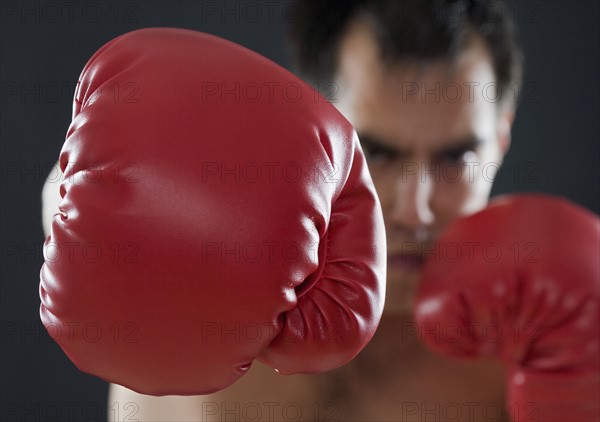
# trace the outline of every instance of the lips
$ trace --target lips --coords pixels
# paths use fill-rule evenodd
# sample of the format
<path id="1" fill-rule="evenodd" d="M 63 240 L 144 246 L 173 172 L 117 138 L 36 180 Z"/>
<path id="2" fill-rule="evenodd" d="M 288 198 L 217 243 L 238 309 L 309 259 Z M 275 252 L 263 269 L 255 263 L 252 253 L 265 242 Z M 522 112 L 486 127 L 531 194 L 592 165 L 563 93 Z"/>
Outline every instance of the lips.
<path id="1" fill-rule="evenodd" d="M 388 267 L 399 270 L 410 270 L 419 269 L 423 266 L 425 262 L 425 258 L 422 254 L 418 253 L 412 253 L 401 252 L 397 253 L 388 254 Z"/>

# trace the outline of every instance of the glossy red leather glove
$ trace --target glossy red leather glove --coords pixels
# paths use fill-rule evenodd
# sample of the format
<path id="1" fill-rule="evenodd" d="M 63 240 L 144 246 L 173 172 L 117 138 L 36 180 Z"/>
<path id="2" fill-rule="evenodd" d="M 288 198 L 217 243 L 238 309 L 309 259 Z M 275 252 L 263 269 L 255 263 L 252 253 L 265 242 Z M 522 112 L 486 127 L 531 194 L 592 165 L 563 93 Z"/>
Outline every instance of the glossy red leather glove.
<path id="1" fill-rule="evenodd" d="M 600 393 L 599 341 L 600 223 L 597 216 L 565 200 L 543 195 L 521 195 L 499 197 L 485 210 L 455 222 L 440 238 L 435 254 L 430 254 L 418 292 L 415 319 L 425 342 L 435 350 L 460 358 L 497 357 L 507 364 L 507 410 L 514 421 L 600 421 L 599 401 Z"/>
<path id="2" fill-rule="evenodd" d="M 385 289 L 385 234 L 380 206 L 355 131 L 336 109 L 290 72 L 246 48 L 208 34 L 173 28 L 153 28 L 134 31 L 112 40 L 97 51 L 84 68 L 76 94 L 73 120 L 59 159 L 65 178 L 60 188 L 62 201 L 45 244 L 46 259 L 40 273 L 41 319 L 51 335 L 79 369 L 144 394 L 204 395 L 229 386 L 245 373 L 256 358 L 285 374 L 322 372 L 338 367 L 352 359 L 373 336 L 382 312 Z"/>

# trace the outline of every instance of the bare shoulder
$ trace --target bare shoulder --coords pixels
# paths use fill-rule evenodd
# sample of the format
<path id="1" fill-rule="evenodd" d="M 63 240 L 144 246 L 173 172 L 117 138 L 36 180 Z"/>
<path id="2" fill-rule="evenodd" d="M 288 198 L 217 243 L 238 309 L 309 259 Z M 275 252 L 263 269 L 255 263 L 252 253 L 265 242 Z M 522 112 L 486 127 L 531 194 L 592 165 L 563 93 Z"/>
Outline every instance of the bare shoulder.
<path id="1" fill-rule="evenodd" d="M 42 223 L 45 235 L 49 234 L 52 219 L 55 213 L 59 212 L 59 205 L 62 199 L 60 195 L 60 184 L 62 177 L 62 173 L 57 162 L 51 170 L 47 177 L 41 193 L 42 209 Z"/>
<path id="2" fill-rule="evenodd" d="M 107 421 L 112 422 L 137 421 L 142 422 L 147 422 L 154 421 L 158 422 L 175 420 L 180 421 L 196 421 L 200 420 L 201 405 L 205 396 L 167 396 L 159 397 L 141 394 L 116 384 L 110 384 L 107 408 Z"/>
<path id="3" fill-rule="evenodd" d="M 108 405 L 108 422 L 117 422 L 130 420 L 147 421 L 182 421 L 243 420 L 271 420 L 278 415 L 288 414 L 292 417 L 299 412 L 305 414 L 310 411 L 311 403 L 315 401 L 314 392 L 310 387 L 311 381 L 309 377 L 300 375 L 284 376 L 255 360 L 247 374 L 231 386 L 214 394 L 198 396 L 167 396 L 159 397 L 144 395 L 115 384 L 110 385 Z"/>

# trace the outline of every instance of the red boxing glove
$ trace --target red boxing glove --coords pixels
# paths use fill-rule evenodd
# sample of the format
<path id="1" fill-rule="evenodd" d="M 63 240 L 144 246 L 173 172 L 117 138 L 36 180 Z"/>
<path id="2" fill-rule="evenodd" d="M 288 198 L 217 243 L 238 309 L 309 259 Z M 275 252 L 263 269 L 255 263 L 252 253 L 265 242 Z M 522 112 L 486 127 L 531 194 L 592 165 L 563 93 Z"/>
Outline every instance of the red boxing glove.
<path id="1" fill-rule="evenodd" d="M 385 289 L 385 234 L 380 206 L 353 127 L 329 104 L 305 83 L 275 63 L 239 45 L 196 31 L 168 28 L 136 30 L 110 41 L 94 54 L 83 70 L 75 98 L 74 117 L 59 159 L 65 180 L 60 187 L 62 201 L 45 244 L 46 260 L 41 270 L 40 315 L 47 330 L 79 369 L 144 394 L 204 395 L 229 386 L 247 371 L 256 358 L 284 373 L 312 373 L 333 369 L 351 360 L 372 337 L 382 314 Z"/>
<path id="2" fill-rule="evenodd" d="M 516 195 L 498 198 L 485 210 L 455 222 L 440 238 L 434 255 L 428 259 L 417 295 L 415 319 L 425 343 L 440 352 L 460 358 L 497 357 L 507 364 L 507 410 L 514 421 L 600 421 L 599 288 L 600 222 L 597 216 L 564 200 L 542 195 Z"/>

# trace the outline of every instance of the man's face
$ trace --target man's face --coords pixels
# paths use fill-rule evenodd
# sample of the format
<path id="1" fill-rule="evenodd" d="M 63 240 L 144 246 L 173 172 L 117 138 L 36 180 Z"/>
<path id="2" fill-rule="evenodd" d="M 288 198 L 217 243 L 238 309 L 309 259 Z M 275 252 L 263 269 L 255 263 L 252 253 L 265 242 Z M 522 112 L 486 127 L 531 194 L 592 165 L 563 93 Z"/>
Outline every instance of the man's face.
<path id="1" fill-rule="evenodd" d="M 511 107 L 502 107 L 495 100 L 493 85 L 495 78 L 488 53 L 483 43 L 475 41 L 458 59 L 451 70 L 448 62 L 440 60 L 428 63 L 400 63 L 392 69 L 381 62 L 376 43 L 366 25 L 355 23 L 340 44 L 339 65 L 336 80 L 339 89 L 336 106 L 354 126 L 359 136 L 382 205 L 387 234 L 388 274 L 385 313 L 408 313 L 412 311 L 415 290 L 425 257 L 434 253 L 433 243 L 442 230 L 455 218 L 478 211 L 487 204 L 493 178 L 508 148 L 513 113 Z"/>

